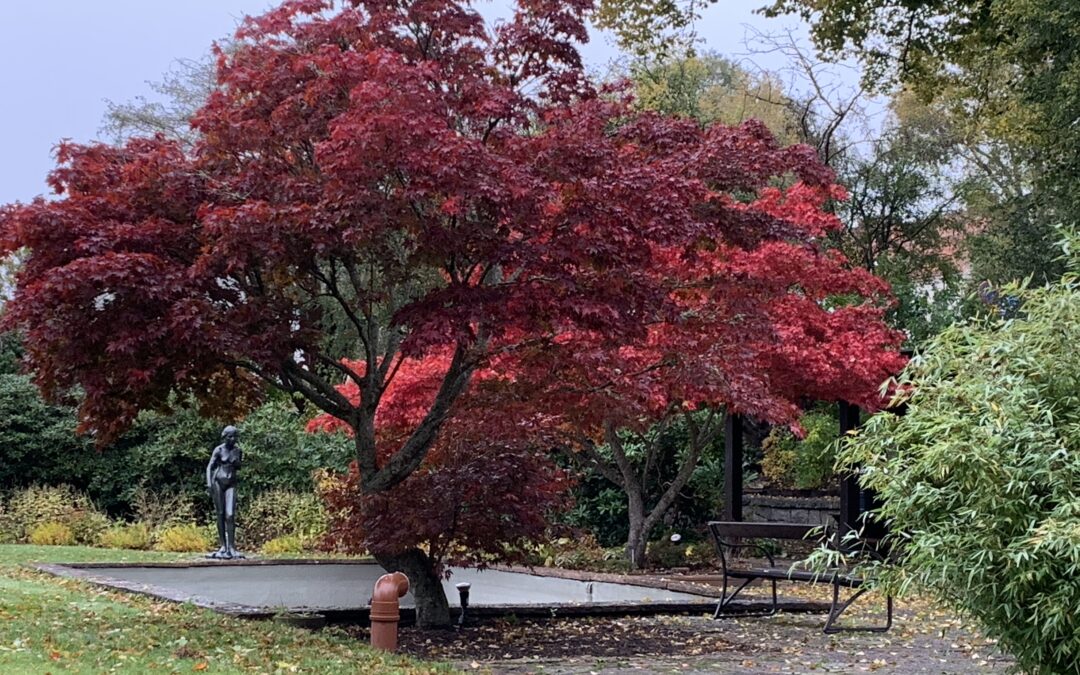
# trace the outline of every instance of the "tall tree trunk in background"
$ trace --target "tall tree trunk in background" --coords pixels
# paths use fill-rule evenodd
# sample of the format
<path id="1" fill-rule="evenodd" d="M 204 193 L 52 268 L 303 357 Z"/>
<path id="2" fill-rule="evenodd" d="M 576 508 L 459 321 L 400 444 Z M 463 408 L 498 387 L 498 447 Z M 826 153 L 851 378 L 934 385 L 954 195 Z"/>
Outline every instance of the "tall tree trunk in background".
<path id="1" fill-rule="evenodd" d="M 608 425 L 605 431 L 605 439 L 611 450 L 615 466 L 601 467 L 601 473 L 621 488 L 627 496 L 629 526 L 626 553 L 631 569 L 643 569 L 647 563 L 647 546 L 649 534 L 661 521 L 692 477 L 705 448 L 716 440 L 723 427 L 723 415 L 711 410 L 706 419 L 698 422 L 689 411 L 684 413 L 689 433 L 689 443 L 675 476 L 665 488 L 651 509 L 646 507 L 646 497 L 651 474 L 660 460 L 660 445 L 662 441 L 662 429 L 649 444 L 643 466 L 639 466 L 630 460 L 614 425 Z M 599 458 L 594 452 L 592 456 L 595 465 Z"/>
<path id="2" fill-rule="evenodd" d="M 632 489 L 627 490 L 629 525 L 626 553 L 631 569 L 644 569 L 647 563 L 646 553 L 647 549 L 648 529 L 646 525 L 646 517 L 644 500 L 640 490 Z"/>

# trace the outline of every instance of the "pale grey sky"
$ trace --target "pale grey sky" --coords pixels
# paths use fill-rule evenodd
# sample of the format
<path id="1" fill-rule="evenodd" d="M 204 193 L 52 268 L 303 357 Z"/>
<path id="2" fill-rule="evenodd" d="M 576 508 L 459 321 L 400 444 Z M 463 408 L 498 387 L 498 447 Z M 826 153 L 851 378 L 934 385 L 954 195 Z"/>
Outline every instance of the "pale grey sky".
<path id="1" fill-rule="evenodd" d="M 0 204 L 29 200 L 48 191 L 44 177 L 53 166 L 52 147 L 64 137 L 85 142 L 97 137 L 108 100 L 122 102 L 152 94 L 146 82 L 158 80 L 176 58 L 197 58 L 206 53 L 214 40 L 230 34 L 242 15 L 257 14 L 276 3 L 269 0 L 185 0 L 176 3 L 159 0 L 0 0 L 0 90 L 4 99 L 0 111 L 0 127 L 5 157 L 0 164 Z M 801 34 L 805 31 L 792 21 L 770 21 L 753 13 L 767 0 L 721 0 L 707 11 L 697 28 L 705 48 L 729 55 L 745 53 L 744 38 L 747 26 L 769 31 L 791 26 Z M 589 65 L 599 71 L 619 55 L 610 40 L 599 34 L 582 51 Z M 491 21 L 506 15 L 512 0 L 492 0 L 475 4 Z"/>

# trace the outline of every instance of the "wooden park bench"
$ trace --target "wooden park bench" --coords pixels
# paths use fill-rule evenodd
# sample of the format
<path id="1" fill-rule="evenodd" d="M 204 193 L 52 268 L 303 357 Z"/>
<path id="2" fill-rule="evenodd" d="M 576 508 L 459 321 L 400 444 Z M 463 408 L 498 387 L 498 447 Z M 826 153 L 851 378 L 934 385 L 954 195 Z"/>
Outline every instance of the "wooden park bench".
<path id="1" fill-rule="evenodd" d="M 777 567 L 773 556 L 769 550 L 755 540 L 805 540 L 813 532 L 821 532 L 820 526 L 778 523 L 732 522 L 714 521 L 707 524 L 719 553 L 723 576 L 721 597 L 714 614 L 714 619 L 729 613 L 738 594 L 754 581 L 763 580 L 771 583 L 771 602 L 766 611 L 749 614 L 740 611 L 739 616 L 769 616 L 778 612 L 777 581 L 815 583 L 828 583 L 832 585 L 832 600 L 824 631 L 828 634 L 848 631 L 885 632 L 891 628 L 893 617 L 893 597 L 886 597 L 887 615 L 884 626 L 838 626 L 837 622 L 843 613 L 865 593 L 864 580 L 843 570 L 837 569 L 824 572 Z M 734 553 L 742 549 L 755 549 L 768 562 L 768 566 L 736 565 Z M 839 538 L 826 531 L 819 540 L 835 545 Z M 859 546 L 860 553 L 877 556 L 874 545 Z M 853 594 L 845 601 L 840 601 L 841 587 L 854 590 Z M 729 593 L 729 580 L 741 580 L 740 585 Z"/>

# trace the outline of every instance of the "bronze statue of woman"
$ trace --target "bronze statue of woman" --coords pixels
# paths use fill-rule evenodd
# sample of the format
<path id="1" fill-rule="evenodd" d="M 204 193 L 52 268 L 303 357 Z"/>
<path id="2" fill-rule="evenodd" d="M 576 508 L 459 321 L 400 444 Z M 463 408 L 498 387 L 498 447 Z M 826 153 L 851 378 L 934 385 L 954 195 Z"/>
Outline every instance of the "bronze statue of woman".
<path id="1" fill-rule="evenodd" d="M 235 549 L 235 531 L 237 474 L 242 460 L 242 452 L 237 442 L 239 431 L 235 426 L 227 426 L 222 432 L 223 443 L 214 449 L 206 471 L 207 486 L 215 507 L 219 549 L 206 557 L 216 559 L 239 559 L 245 557 Z"/>

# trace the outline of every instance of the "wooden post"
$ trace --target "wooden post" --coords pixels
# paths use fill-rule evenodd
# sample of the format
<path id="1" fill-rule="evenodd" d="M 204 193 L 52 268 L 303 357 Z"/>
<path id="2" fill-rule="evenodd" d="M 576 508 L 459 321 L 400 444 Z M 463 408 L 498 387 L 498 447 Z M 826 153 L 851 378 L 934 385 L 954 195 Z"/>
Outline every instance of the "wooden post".
<path id="1" fill-rule="evenodd" d="M 860 489 L 856 474 L 851 473 L 841 477 L 840 494 L 840 523 L 841 535 L 859 526 L 859 520 L 862 510 Z M 839 404 L 839 430 L 842 437 L 859 426 L 860 411 L 859 407 L 842 400 Z"/>
<path id="2" fill-rule="evenodd" d="M 742 417 L 729 411 L 725 418 L 725 463 L 724 486 L 724 518 L 728 521 L 742 521 L 743 473 L 743 422 Z"/>

